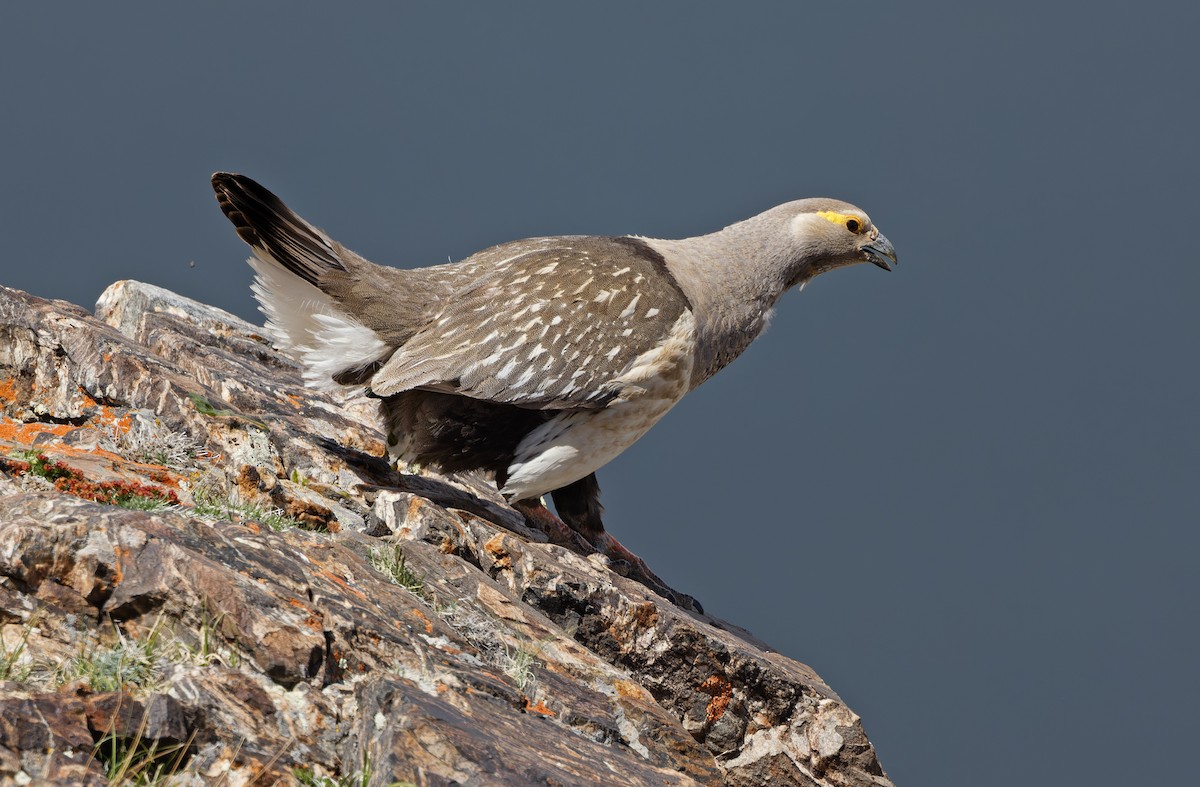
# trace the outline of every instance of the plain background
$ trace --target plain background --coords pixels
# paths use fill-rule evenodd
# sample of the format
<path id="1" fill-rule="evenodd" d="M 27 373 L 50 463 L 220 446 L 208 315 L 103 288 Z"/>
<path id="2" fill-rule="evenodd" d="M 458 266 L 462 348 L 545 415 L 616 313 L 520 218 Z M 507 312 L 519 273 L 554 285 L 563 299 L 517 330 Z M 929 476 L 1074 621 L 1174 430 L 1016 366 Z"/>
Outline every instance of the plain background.
<path id="1" fill-rule="evenodd" d="M 126 277 L 154 283 L 256 320 L 245 249 L 217 208 L 206 181 L 217 168 L 249 173 L 348 246 L 379 262 L 418 266 L 461 258 L 495 242 L 547 233 L 698 235 L 798 196 L 838 196 L 865 208 L 901 253 L 896 273 L 865 266 L 835 272 L 784 298 L 771 329 L 734 365 L 692 395 L 642 441 L 600 473 L 610 529 L 674 586 L 818 671 L 861 717 L 887 771 L 901 786 L 1182 784 L 1193 780 L 1197 733 L 1198 429 L 1197 73 L 1195 3 L 538 3 L 260 4 L 6 4 L 0 14 L 1 283 L 90 306 L 107 284 Z"/>

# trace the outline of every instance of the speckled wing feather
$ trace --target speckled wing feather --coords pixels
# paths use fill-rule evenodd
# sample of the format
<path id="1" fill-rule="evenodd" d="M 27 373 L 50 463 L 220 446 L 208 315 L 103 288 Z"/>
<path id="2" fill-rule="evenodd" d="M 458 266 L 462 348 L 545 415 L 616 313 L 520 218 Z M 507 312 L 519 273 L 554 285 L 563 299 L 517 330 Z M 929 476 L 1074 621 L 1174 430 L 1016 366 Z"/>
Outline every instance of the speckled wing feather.
<path id="1" fill-rule="evenodd" d="M 642 241 L 631 238 L 571 237 L 518 241 L 489 249 L 454 266 L 463 284 L 423 328 L 401 347 L 371 379 L 370 386 L 375 395 L 386 396 L 413 389 L 449 392 L 480 399 L 542 409 L 601 408 L 620 392 L 620 377 L 641 354 L 659 347 L 689 304 L 659 255 Z"/>

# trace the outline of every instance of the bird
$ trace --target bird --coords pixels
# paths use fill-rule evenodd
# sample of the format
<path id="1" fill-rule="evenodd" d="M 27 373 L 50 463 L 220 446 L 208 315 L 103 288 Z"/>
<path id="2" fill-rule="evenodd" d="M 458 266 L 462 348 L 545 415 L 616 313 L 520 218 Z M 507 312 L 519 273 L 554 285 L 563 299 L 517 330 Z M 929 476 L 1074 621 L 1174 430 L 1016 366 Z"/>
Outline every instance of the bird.
<path id="1" fill-rule="evenodd" d="M 357 388 L 380 400 L 390 459 L 451 472 L 479 470 L 492 473 L 501 496 L 555 541 L 602 552 L 624 572 L 671 599 L 678 595 L 605 530 L 596 471 L 631 446 L 688 393 L 733 361 L 764 330 L 781 295 L 830 270 L 865 262 L 890 272 L 897 261 L 897 251 L 861 208 L 829 197 L 793 200 L 709 234 L 673 240 L 632 235 L 539 237 L 500 243 L 457 262 L 405 269 L 371 263 L 295 213 L 270 191 L 245 175 L 217 172 L 211 178 L 220 208 L 252 251 L 253 290 L 275 345 L 298 359 L 306 384 L 320 389 Z M 546 494 L 553 500 L 557 518 L 544 505 Z"/>

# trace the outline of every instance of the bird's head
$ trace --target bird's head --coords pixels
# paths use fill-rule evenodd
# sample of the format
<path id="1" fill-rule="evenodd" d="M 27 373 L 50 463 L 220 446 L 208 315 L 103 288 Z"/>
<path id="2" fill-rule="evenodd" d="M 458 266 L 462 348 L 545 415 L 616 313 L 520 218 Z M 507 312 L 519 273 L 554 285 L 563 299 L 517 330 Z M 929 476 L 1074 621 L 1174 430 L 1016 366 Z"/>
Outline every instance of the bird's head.
<path id="1" fill-rule="evenodd" d="M 795 272 L 795 283 L 832 269 L 863 262 L 869 262 L 889 272 L 897 261 L 897 254 L 892 244 L 879 230 L 864 211 L 848 203 L 836 200 L 819 198 L 800 200 L 780 207 L 785 209 L 786 225 L 793 256 L 800 264 Z"/>

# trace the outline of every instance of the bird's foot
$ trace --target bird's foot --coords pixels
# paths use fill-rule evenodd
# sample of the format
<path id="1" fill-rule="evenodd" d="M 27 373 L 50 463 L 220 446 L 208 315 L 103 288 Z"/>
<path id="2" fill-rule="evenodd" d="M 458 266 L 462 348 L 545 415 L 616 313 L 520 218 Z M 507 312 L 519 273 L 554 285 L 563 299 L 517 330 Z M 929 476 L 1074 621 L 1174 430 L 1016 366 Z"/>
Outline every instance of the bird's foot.
<path id="1" fill-rule="evenodd" d="M 602 531 L 590 540 L 597 550 L 608 557 L 613 570 L 648 587 L 669 600 L 680 608 L 687 609 L 703 614 L 704 610 L 700 602 L 691 596 L 677 591 L 671 588 L 649 568 L 645 561 L 630 551 L 606 531 Z"/>
<path id="2" fill-rule="evenodd" d="M 577 532 L 571 528 L 552 512 L 541 501 L 522 500 L 510 504 L 524 516 L 528 526 L 545 534 L 551 543 L 567 547 L 577 552 L 591 551 L 591 545 Z"/>
<path id="3" fill-rule="evenodd" d="M 540 500 L 534 501 L 515 501 L 511 505 L 523 515 L 528 526 L 546 534 L 550 542 L 570 549 L 578 554 L 587 555 L 598 552 L 609 558 L 609 566 L 614 572 L 639 582 L 670 601 L 680 608 L 703 614 L 703 607 L 697 600 L 686 594 L 673 590 L 651 571 L 644 561 L 626 548 L 607 532 L 602 530 L 589 540 L 568 525 L 546 507 Z"/>

